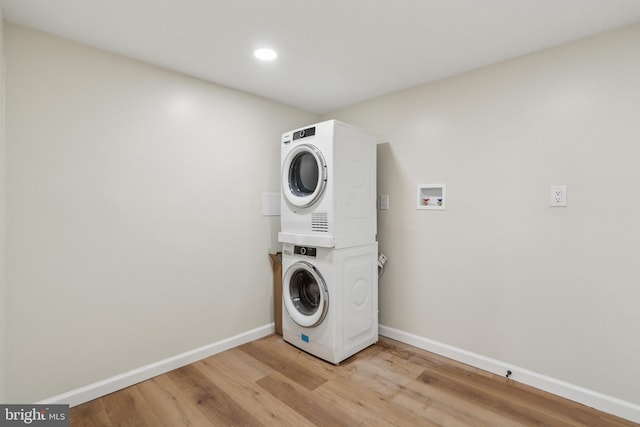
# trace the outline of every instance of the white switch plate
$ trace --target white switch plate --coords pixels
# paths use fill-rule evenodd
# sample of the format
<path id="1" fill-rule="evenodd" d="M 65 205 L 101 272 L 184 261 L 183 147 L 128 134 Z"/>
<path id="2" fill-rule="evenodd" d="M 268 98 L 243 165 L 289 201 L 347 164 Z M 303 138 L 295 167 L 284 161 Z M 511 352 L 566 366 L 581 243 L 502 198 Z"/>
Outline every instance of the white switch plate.
<path id="1" fill-rule="evenodd" d="M 270 193 L 272 192 L 262 192 L 262 216 L 277 216 L 281 215 L 281 194 L 278 192 Z"/>
<path id="2" fill-rule="evenodd" d="M 550 197 L 549 206 L 554 207 L 566 207 L 567 205 L 566 185 L 555 185 L 550 187 Z"/>
<path id="3" fill-rule="evenodd" d="M 379 196 L 379 209 L 382 210 L 388 210 L 389 208 L 389 195 L 384 195 L 384 194 Z"/>

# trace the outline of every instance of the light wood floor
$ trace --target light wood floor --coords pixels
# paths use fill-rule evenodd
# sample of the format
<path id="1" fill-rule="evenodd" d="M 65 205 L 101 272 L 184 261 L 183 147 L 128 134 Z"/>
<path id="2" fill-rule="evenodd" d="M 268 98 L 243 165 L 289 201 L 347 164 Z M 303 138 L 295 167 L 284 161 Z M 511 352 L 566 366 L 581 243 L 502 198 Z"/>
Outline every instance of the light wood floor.
<path id="1" fill-rule="evenodd" d="M 517 383 L 386 338 L 337 366 L 317 359 L 284 342 L 281 337 L 274 335 L 241 346 L 71 409 L 71 426 L 197 426 L 394 426 L 596 426 L 634 426 L 638 425 Z"/>

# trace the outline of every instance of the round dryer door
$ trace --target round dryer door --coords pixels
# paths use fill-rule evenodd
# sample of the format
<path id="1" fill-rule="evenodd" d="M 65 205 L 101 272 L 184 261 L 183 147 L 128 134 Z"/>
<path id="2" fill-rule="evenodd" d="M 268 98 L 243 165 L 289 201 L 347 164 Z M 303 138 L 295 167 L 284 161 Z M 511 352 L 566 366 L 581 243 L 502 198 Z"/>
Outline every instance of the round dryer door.
<path id="1" fill-rule="evenodd" d="M 291 318 L 299 325 L 305 327 L 314 327 L 321 323 L 324 319 L 327 312 L 329 301 L 329 297 L 326 284 L 319 272 L 312 264 L 300 260 L 288 268 L 283 277 L 283 298 L 286 309 Z"/>
<path id="2" fill-rule="evenodd" d="M 307 144 L 301 144 L 292 149 L 284 161 L 282 173 L 283 193 L 289 203 L 297 207 L 302 208 L 310 207 L 321 197 L 325 189 L 327 177 L 327 166 L 324 158 L 321 152 L 317 147 Z"/>

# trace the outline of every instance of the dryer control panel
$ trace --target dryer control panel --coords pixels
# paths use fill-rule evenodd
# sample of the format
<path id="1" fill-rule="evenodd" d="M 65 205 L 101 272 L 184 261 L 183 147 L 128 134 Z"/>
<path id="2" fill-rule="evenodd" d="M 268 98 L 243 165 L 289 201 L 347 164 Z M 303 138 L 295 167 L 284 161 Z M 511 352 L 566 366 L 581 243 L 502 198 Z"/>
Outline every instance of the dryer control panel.
<path id="1" fill-rule="evenodd" d="M 316 129 L 315 127 L 308 127 L 310 128 L 299 130 L 294 132 L 293 137 L 293 141 L 307 137 L 314 136 L 316 132 L 315 133 Z"/>
<path id="2" fill-rule="evenodd" d="M 316 127 L 314 126 L 305 129 L 301 129 L 296 131 L 283 134 L 282 141 L 283 144 L 289 144 L 292 140 L 294 141 L 311 136 L 315 136 L 316 132 Z"/>
<path id="3" fill-rule="evenodd" d="M 312 257 L 316 257 L 316 248 L 312 247 L 296 246 L 294 246 L 294 254 L 298 255 L 302 255 Z"/>

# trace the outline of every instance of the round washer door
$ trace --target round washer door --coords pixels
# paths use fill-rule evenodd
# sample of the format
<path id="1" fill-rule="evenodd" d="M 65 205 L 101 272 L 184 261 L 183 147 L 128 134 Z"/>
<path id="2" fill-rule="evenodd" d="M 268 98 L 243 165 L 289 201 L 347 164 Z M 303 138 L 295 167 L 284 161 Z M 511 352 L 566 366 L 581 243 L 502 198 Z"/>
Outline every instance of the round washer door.
<path id="1" fill-rule="evenodd" d="M 288 202 L 297 207 L 304 208 L 311 206 L 321 197 L 325 189 L 327 178 L 327 166 L 324 158 L 320 150 L 315 146 L 308 144 L 301 144 L 292 149 L 284 161 L 282 172 L 282 181 L 283 193 Z"/>
<path id="2" fill-rule="evenodd" d="M 316 267 L 309 263 L 304 261 L 299 261 L 288 268 L 283 277 L 283 300 L 287 311 L 292 319 L 299 325 L 305 327 L 314 327 L 321 323 L 324 319 L 327 313 L 329 301 L 328 289 L 324 280 Z"/>

